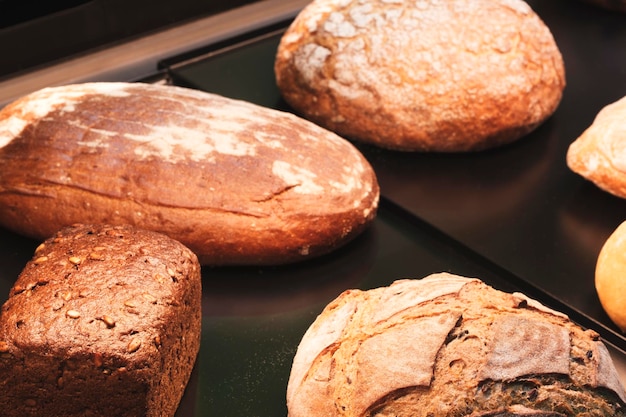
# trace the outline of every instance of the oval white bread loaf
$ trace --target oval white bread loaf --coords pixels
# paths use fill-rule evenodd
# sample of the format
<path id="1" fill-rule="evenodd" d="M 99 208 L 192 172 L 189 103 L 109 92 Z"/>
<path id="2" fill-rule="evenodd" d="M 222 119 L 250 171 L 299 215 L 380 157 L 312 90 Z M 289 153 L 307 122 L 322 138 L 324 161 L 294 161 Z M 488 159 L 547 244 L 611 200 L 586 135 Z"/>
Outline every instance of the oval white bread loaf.
<path id="1" fill-rule="evenodd" d="M 626 96 L 621 99 L 604 107 L 597 115 L 592 124 L 569 146 L 566 157 L 568 167 L 574 172 L 593 183 L 600 188 L 620 198 L 626 198 Z"/>
<path id="2" fill-rule="evenodd" d="M 520 293 L 509 294 L 494 289 L 477 280 L 441 272 L 419 280 L 399 280 L 389 286 L 366 291 L 348 290 L 328 305 L 305 333 L 294 358 L 287 391 L 289 417 L 363 417 L 405 417 L 552 416 L 624 416 L 626 396 L 606 347 L 595 332 L 581 329 L 564 315 L 550 309 Z"/>
<path id="3" fill-rule="evenodd" d="M 129 83 L 89 83 L 43 89 L 14 102 L 0 111 L 0 223 L 5 227 L 35 238 L 47 238 L 63 226 L 79 223 L 131 224 L 146 229 L 162 232 L 192 248 L 203 264 L 278 264 L 298 261 L 329 252 L 354 238 L 372 221 L 376 213 L 379 191 L 375 173 L 359 151 L 346 140 L 307 121 L 289 114 L 203 92 L 170 86 Z"/>
<path id="4" fill-rule="evenodd" d="M 349 1 L 315 0 L 303 9 L 281 39 L 275 62 L 276 80 L 284 98 L 298 113 L 346 137 L 397 150 L 450 152 L 481 150 L 514 141 L 534 129 L 556 110 L 565 85 L 564 64 L 559 50 L 548 28 L 523 0 L 426 0 L 414 1 L 354 0 Z"/>

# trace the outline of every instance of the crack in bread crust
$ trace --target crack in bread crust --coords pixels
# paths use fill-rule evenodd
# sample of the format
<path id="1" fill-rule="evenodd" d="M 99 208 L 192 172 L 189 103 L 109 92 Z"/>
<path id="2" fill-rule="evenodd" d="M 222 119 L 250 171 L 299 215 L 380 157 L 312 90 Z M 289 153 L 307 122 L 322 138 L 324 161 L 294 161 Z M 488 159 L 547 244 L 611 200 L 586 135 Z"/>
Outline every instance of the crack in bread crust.
<path id="1" fill-rule="evenodd" d="M 503 415 L 536 416 L 566 416 L 583 415 L 593 417 L 625 416 L 626 395 L 606 348 L 595 332 L 581 328 L 559 313 L 520 293 L 507 294 L 490 287 L 480 281 L 440 272 L 418 280 L 399 280 L 389 286 L 364 291 L 350 290 L 343 293 L 320 314 L 302 340 L 295 356 L 287 393 L 289 417 L 321 416 L 330 417 L 470 417 Z"/>

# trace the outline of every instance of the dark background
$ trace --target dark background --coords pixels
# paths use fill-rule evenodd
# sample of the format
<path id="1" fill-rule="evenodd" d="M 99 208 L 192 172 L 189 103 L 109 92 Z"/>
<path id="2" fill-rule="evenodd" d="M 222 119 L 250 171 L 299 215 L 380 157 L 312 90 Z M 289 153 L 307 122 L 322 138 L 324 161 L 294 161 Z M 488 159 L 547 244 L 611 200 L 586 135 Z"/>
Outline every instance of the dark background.
<path id="1" fill-rule="evenodd" d="M 11 75 L 100 48 L 104 48 L 143 35 L 175 25 L 214 14 L 256 1 L 254 0 L 234 0 L 222 1 L 208 0 L 18 0 L 0 0 L 0 76 L 0 80 Z"/>

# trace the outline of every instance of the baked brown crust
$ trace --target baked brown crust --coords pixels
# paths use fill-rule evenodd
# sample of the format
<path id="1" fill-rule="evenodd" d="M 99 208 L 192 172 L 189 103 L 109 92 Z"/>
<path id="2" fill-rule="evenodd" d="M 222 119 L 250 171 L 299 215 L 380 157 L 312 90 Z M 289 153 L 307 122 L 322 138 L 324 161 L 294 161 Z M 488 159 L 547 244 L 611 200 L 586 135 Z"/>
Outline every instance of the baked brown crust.
<path id="1" fill-rule="evenodd" d="M 619 100 L 606 106 L 599 112 L 591 125 L 569 146 L 566 158 L 567 164 L 570 169 L 584 178 L 590 181 L 603 190 L 621 198 L 626 198 L 626 96 Z"/>
<path id="2" fill-rule="evenodd" d="M 509 294 L 496 290 L 477 280 L 441 272 L 419 280 L 399 280 L 389 286 L 366 291 L 348 290 L 328 305 L 303 336 L 294 359 L 287 390 L 287 404 L 290 417 L 339 416 L 417 417 L 440 416 L 456 417 L 501 416 L 624 416 L 625 393 L 607 350 L 594 331 L 580 329 L 563 314 L 550 309 L 520 293 Z"/>
<path id="3" fill-rule="evenodd" d="M 402 2 L 377 0 L 357 0 L 347 1 L 315 0 L 302 10 L 281 40 L 275 63 L 277 83 L 286 101 L 300 114 L 346 137 L 397 150 L 450 152 L 482 150 L 511 142 L 533 130 L 556 110 L 566 83 L 563 60 L 550 31 L 526 3 L 520 0 L 483 0 Z"/>
<path id="4" fill-rule="evenodd" d="M 161 234 L 135 229 L 129 226 L 77 226 L 63 230 L 40 245 L 11 290 L 0 316 L 0 405 L 3 417 L 31 416 L 84 417 L 126 416 L 141 417 L 170 417 L 174 415 L 189 378 L 199 350 L 201 326 L 201 290 L 200 267 L 195 255 L 181 244 Z"/>
<path id="5" fill-rule="evenodd" d="M 375 217 L 379 195 L 375 173 L 362 155 L 352 144 L 332 133 L 293 115 L 206 93 L 177 87 L 134 83 L 91 83 L 44 89 L 21 99 L 0 111 L 0 224 L 19 233 L 43 239 L 62 227 L 77 223 L 131 224 L 146 229 L 162 232 L 183 243 L 195 252 L 203 264 L 278 264 L 298 261 L 329 252 L 356 237 Z"/>

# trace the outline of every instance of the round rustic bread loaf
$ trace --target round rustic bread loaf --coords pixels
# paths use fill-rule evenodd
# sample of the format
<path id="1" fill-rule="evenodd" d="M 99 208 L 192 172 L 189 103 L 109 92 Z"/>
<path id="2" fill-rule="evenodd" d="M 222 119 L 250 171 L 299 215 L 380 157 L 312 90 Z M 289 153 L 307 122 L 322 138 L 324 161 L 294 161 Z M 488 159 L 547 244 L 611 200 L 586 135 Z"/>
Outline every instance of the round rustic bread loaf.
<path id="1" fill-rule="evenodd" d="M 294 358 L 287 391 L 289 417 L 340 416 L 448 417 L 583 416 L 624 416 L 626 395 L 608 351 L 595 332 L 581 329 L 562 314 L 546 307 L 520 293 L 509 294 L 494 289 L 477 280 L 441 272 L 419 280 L 399 280 L 389 286 L 366 291 L 348 290 L 329 304 L 305 333 Z"/>
<path id="2" fill-rule="evenodd" d="M 315 0 L 303 9 L 281 39 L 275 62 L 276 80 L 285 100 L 300 114 L 344 136 L 388 148 L 410 151 L 436 151 L 447 152 L 480 150 L 511 142 L 533 130 L 555 111 L 560 101 L 565 84 L 564 65 L 560 52 L 548 28 L 523 0 L 422 0 L 410 2 L 377 0 Z"/>
<path id="3" fill-rule="evenodd" d="M 173 417 L 181 400 L 199 351 L 201 335 L 201 273 L 197 257 L 184 245 L 159 233 L 135 229 L 129 226 L 77 225 L 59 231 L 38 247 L 13 286 L 0 314 L 0 413 L 4 417 L 41 416 L 70 417 L 107 417 L 116 416 Z"/>
<path id="4" fill-rule="evenodd" d="M 600 188 L 620 198 L 626 198 L 626 96 L 621 99 L 604 107 L 597 115 L 593 122 L 569 147 L 566 158 L 568 167 L 574 172 L 593 183 Z"/>
<path id="5" fill-rule="evenodd" d="M 162 232 L 192 248 L 203 264 L 278 264 L 298 261 L 329 252 L 357 236 L 374 218 L 378 204 L 379 190 L 375 174 L 360 152 L 351 144 L 335 134 L 293 115 L 203 92 L 170 86 L 130 83 L 88 83 L 43 89 L 18 100 L 0 112 L 0 225 L 20 233 L 37 238 L 46 238 L 64 226 L 79 223 L 131 224 L 146 229 Z"/>
<path id="6" fill-rule="evenodd" d="M 626 332 L 626 222 L 622 222 L 614 231 L 605 242 L 599 254 L 596 266 L 595 277 L 595 283 L 596 289 L 600 302 L 607 314 L 616 325 L 624 332 Z"/>

